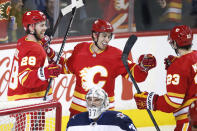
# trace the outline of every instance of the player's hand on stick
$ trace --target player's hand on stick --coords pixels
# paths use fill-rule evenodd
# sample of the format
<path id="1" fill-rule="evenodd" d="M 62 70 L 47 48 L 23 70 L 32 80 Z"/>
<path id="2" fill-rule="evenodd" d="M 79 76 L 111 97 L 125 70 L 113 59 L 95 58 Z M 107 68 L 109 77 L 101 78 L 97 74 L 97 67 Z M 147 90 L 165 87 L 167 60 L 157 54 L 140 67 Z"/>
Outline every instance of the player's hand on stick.
<path id="1" fill-rule="evenodd" d="M 164 59 L 165 69 L 167 70 L 170 65 L 175 61 L 177 57 L 173 56 L 174 55 L 169 55 L 168 57 Z"/>
<path id="2" fill-rule="evenodd" d="M 142 92 L 138 94 L 136 93 L 134 96 L 134 98 L 136 102 L 138 110 L 139 109 L 143 109 L 156 110 L 155 105 L 156 107 L 156 101 L 158 97 L 158 95 L 153 92 L 150 93 L 146 92 Z"/>
<path id="3" fill-rule="evenodd" d="M 153 68 L 156 67 L 157 62 L 156 64 L 156 58 L 151 54 L 144 54 L 140 56 L 138 60 L 138 62 L 140 66 L 143 70 L 148 71 Z"/>
<path id="4" fill-rule="evenodd" d="M 45 50 L 46 49 L 49 47 L 49 44 L 51 40 L 49 36 L 45 35 L 41 40 L 41 44 Z"/>
<path id="5" fill-rule="evenodd" d="M 62 66 L 58 64 L 53 64 L 55 63 L 48 65 L 47 67 L 43 67 L 39 68 L 38 73 L 39 78 L 42 80 L 46 80 L 50 78 L 54 78 L 59 76 L 58 75 L 61 73 L 62 69 Z"/>
<path id="6" fill-rule="evenodd" d="M 56 61 L 57 59 L 57 55 L 58 55 L 50 46 L 49 48 L 49 44 L 51 40 L 46 34 L 43 39 L 42 38 L 41 43 L 43 47 L 44 48 L 47 55 L 49 59 L 49 63 L 52 63 Z"/>

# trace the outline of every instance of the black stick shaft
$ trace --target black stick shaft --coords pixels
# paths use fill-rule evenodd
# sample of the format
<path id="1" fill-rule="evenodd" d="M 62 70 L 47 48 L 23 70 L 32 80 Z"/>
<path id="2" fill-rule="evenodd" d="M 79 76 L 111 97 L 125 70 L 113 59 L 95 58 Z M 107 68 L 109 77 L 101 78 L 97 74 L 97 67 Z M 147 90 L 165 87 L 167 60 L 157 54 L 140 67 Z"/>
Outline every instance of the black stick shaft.
<path id="1" fill-rule="evenodd" d="M 126 43 L 125 47 L 123 51 L 122 57 L 122 61 L 125 67 L 127 72 L 129 75 L 129 76 L 131 79 L 134 85 L 136 90 L 137 90 L 137 93 L 141 93 L 141 92 L 137 83 L 131 73 L 129 69 L 128 63 L 127 59 L 128 61 L 128 56 L 131 49 L 135 43 L 137 39 L 138 38 L 134 35 L 132 35 L 132 37 L 131 35 Z M 160 131 L 160 129 L 153 116 L 150 110 L 148 109 L 146 109 L 155 127 L 157 131 Z"/>
<path id="2" fill-rule="evenodd" d="M 129 69 L 128 62 L 127 65 L 124 64 L 127 71 L 135 87 L 137 91 L 137 93 L 141 93 L 141 92 L 138 85 L 137 84 Z M 148 109 L 146 109 L 155 127 L 157 131 L 160 131 L 158 124 L 157 125 L 156 121 L 153 116 L 150 110 Z"/>
<path id="3" fill-rule="evenodd" d="M 58 64 L 61 56 L 64 49 L 65 44 L 68 34 L 68 33 L 70 29 L 75 15 L 76 9 L 76 8 L 75 6 L 72 10 L 72 15 L 69 22 L 65 35 L 63 39 L 61 47 L 59 52 L 57 58 L 56 64 Z M 45 102 L 46 100 L 46 98 L 48 94 L 50 87 L 52 83 L 52 80 L 54 79 L 50 78 L 48 86 L 45 93 L 44 100 Z"/>

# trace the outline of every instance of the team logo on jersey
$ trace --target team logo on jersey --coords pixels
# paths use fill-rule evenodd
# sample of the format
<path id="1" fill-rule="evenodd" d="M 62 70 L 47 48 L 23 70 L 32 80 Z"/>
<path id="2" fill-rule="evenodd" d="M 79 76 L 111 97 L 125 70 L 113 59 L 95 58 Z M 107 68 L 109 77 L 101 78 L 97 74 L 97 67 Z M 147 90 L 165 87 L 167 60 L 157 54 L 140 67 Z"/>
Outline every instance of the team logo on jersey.
<path id="1" fill-rule="evenodd" d="M 117 113 L 117 115 L 116 116 L 122 119 L 125 117 L 127 117 L 122 113 Z"/>
<path id="2" fill-rule="evenodd" d="M 98 73 L 99 74 L 101 78 L 106 77 L 108 76 L 108 72 L 107 72 L 106 68 L 105 68 L 102 66 L 97 65 L 99 66 L 87 67 L 83 68 L 80 72 L 80 75 L 79 75 L 81 78 L 82 88 L 86 91 L 87 91 L 91 88 L 94 87 L 98 88 L 102 88 L 105 85 L 106 81 L 102 79 L 103 80 L 97 80 L 99 81 L 95 82 L 95 77 Z"/>

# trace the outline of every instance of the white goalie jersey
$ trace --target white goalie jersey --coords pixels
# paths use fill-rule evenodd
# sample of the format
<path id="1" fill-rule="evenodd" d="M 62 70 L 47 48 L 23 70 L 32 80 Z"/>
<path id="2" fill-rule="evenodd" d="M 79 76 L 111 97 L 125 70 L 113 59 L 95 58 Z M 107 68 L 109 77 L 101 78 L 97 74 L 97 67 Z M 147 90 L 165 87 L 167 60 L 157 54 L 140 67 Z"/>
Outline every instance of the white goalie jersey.
<path id="1" fill-rule="evenodd" d="M 88 112 L 84 112 L 76 115 L 72 117 L 69 121 L 67 125 L 67 127 L 66 131 L 103 131 L 137 131 L 137 130 L 132 121 L 129 117 L 120 112 L 114 111 L 107 111 L 103 112 L 96 122 L 88 118 Z"/>

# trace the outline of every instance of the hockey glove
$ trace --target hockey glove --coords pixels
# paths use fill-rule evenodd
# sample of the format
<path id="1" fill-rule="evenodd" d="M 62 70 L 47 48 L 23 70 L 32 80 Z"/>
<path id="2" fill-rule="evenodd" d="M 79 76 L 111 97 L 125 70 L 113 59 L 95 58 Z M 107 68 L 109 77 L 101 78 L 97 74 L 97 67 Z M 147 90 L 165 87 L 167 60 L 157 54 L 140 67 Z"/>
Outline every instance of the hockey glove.
<path id="1" fill-rule="evenodd" d="M 46 80 L 50 78 L 54 78 L 58 76 L 61 72 L 62 68 L 62 66 L 58 64 L 51 64 L 46 67 L 45 68 L 41 67 L 38 69 L 38 77 L 42 80 Z"/>
<path id="2" fill-rule="evenodd" d="M 156 67 L 156 61 L 155 57 L 151 54 L 144 54 L 140 56 L 138 60 L 138 62 L 140 66 L 143 70 L 148 71 L 153 68 Z"/>
<path id="3" fill-rule="evenodd" d="M 143 109 L 156 110 L 155 108 L 156 104 L 156 101 L 158 97 L 158 95 L 153 92 L 150 93 L 146 92 L 141 92 L 140 94 L 136 94 L 135 93 L 134 98 L 136 102 L 138 110 L 139 109 Z"/>
<path id="4" fill-rule="evenodd" d="M 41 40 L 41 44 L 44 48 L 45 49 L 49 47 L 49 44 L 51 40 L 50 37 L 49 38 L 46 34 Z"/>
<path id="5" fill-rule="evenodd" d="M 41 43 L 46 52 L 47 55 L 49 59 L 49 63 L 54 63 L 57 59 L 57 55 L 58 55 L 53 49 L 49 47 L 50 38 L 48 36 L 44 36 L 44 37 L 41 41 Z"/>
<path id="6" fill-rule="evenodd" d="M 170 65 L 178 58 L 172 55 L 169 55 L 168 57 L 164 59 L 165 69 L 167 70 Z"/>

